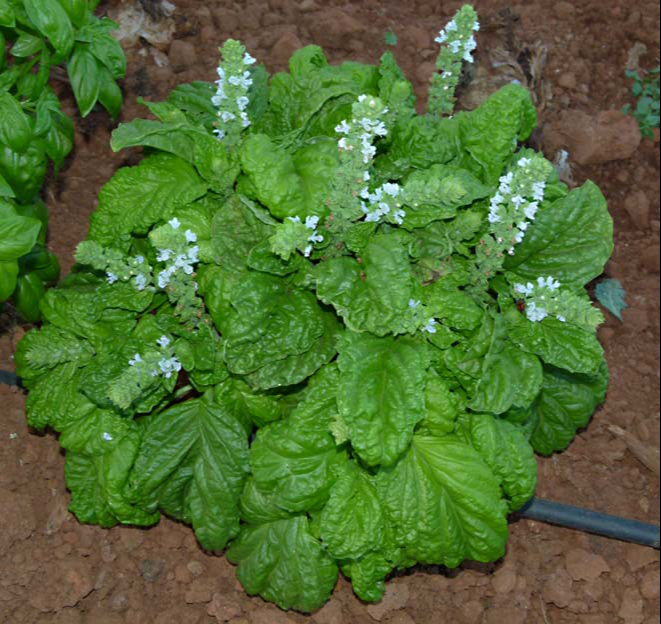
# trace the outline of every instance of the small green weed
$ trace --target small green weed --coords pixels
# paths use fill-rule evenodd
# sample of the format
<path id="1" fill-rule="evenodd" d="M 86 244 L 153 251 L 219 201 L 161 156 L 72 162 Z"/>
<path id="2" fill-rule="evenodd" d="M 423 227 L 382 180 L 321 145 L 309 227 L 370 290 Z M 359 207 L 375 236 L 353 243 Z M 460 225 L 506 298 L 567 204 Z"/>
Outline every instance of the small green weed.
<path id="1" fill-rule="evenodd" d="M 658 65 L 656 68 L 647 72 L 641 77 L 637 71 L 629 70 L 625 72 L 627 77 L 633 80 L 632 91 L 633 96 L 638 100 L 634 110 L 631 105 L 626 105 L 623 109 L 624 114 L 632 114 L 637 120 L 639 124 L 641 132 L 645 137 L 653 138 L 653 128 L 658 128 L 660 120 L 660 80 L 659 76 L 660 68 Z"/>

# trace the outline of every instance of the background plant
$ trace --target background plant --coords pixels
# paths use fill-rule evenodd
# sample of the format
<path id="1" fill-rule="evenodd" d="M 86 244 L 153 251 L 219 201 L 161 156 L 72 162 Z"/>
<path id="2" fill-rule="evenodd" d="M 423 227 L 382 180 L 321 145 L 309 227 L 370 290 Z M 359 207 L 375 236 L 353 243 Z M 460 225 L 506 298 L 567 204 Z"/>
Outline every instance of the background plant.
<path id="1" fill-rule="evenodd" d="M 163 102 L 146 104 L 157 120 L 134 120 L 113 132 L 113 149 L 144 145 L 147 154 L 138 166 L 120 169 L 101 192 L 88 237 L 77 249 L 78 268 L 43 299 L 44 327 L 26 334 L 15 357 L 27 388 L 29 425 L 59 431 L 72 510 L 83 523 L 151 525 L 164 513 L 192 525 L 203 549 L 227 551 L 246 590 L 285 607 L 312 612 L 330 596 L 340 570 L 363 600 L 379 601 L 389 572 L 419 563 L 456 567 L 465 559 L 493 562 L 505 552 L 508 514 L 530 499 L 536 487 L 535 451 L 548 454 L 565 448 L 604 398 L 608 374 L 595 329 L 603 318 L 591 305 L 584 286 L 600 274 L 612 250 L 612 224 L 602 195 L 592 182 L 570 192 L 543 156 L 523 146 L 537 120 L 528 91 L 515 84 L 499 90 L 475 110 L 443 116 L 454 96 L 457 74 L 474 50 L 475 13 L 466 7 L 438 36 L 452 54 L 438 62 L 452 74 L 432 83 L 433 106 L 427 115 L 416 115 L 412 88 L 388 52 L 377 67 L 350 62 L 331 67 L 320 48 L 311 45 L 293 54 L 289 70 L 270 78 L 238 41 L 224 44 L 216 84 L 181 85 Z"/>
<path id="2" fill-rule="evenodd" d="M 29 322 L 39 319 L 38 304 L 47 285 L 59 277 L 59 265 L 56 257 L 46 249 L 47 211 L 39 196 L 51 160 L 57 173 L 73 146 L 73 123 L 62 111 L 58 97 L 49 84 L 52 69 L 64 63 L 81 115 L 86 117 L 98 101 L 115 117 L 122 106 L 122 95 L 116 81 L 125 74 L 125 58 L 120 46 L 108 33 L 116 26 L 110 20 L 95 17 L 92 12 L 98 3 L 85 0 L 0 0 L 0 251 L 0 302 L 11 297 L 22 317 Z"/>
<path id="3" fill-rule="evenodd" d="M 658 66 L 650 71 L 643 71 L 642 77 L 638 71 L 628 70 L 624 73 L 634 82 L 631 89 L 633 95 L 637 101 L 634 109 L 630 105 L 626 105 L 622 110 L 627 114 L 632 114 L 638 122 L 642 135 L 648 138 L 653 138 L 653 128 L 659 128 L 660 118 L 660 94 L 661 90 L 659 74 L 660 70 Z"/>

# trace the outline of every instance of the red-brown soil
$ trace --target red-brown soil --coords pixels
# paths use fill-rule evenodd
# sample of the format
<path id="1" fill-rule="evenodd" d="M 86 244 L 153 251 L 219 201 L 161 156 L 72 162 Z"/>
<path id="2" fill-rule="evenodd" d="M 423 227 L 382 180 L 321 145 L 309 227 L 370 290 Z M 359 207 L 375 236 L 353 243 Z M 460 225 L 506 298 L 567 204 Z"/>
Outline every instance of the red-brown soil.
<path id="1" fill-rule="evenodd" d="M 242 592 L 226 559 L 201 552 L 190 529 L 167 520 L 151 530 L 120 528 L 106 530 L 78 524 L 66 510 L 68 497 L 62 478 L 63 459 L 53 435 L 39 436 L 26 430 L 23 395 L 18 389 L 0 385 L 0 624 L 8 624 L 293 624 L 445 624 L 659 624 L 659 555 L 656 551 L 524 520 L 512 523 L 509 551 L 504 560 L 490 566 L 466 565 L 458 570 L 419 569 L 391 580 L 383 603 L 368 607 L 354 597 L 347 582 L 341 580 L 330 604 L 313 616 L 285 613 Z M 608 426 L 619 425 L 644 446 L 659 451 L 659 143 L 645 138 L 629 158 L 573 168 L 575 182 L 594 179 L 607 197 L 616 227 L 616 249 L 606 273 L 623 281 L 630 304 L 622 324 L 611 316 L 600 331 L 612 373 L 608 400 L 566 453 L 540 460 L 539 496 L 659 524 L 659 479 Z M 176 43 L 124 40 L 129 62 L 123 120 L 145 114 L 135 102 L 137 96 L 160 100 L 176 83 L 213 78 L 218 46 L 226 37 L 240 38 L 271 71 L 284 69 L 289 53 L 301 44 L 320 43 L 333 63 L 348 59 L 375 62 L 385 48 L 383 34 L 392 29 L 400 40 L 393 51 L 423 99 L 434 58 L 433 35 L 462 3 L 439 0 L 236 0 L 173 0 L 176 7 L 170 19 Z M 590 116 L 629 103 L 629 83 L 623 72 L 632 51 L 641 50 L 640 66 L 652 68 L 659 60 L 659 5 L 651 0 L 577 0 L 573 2 L 477 0 L 482 23 L 478 72 L 464 99 L 468 104 L 502 79 L 503 65 L 494 70 L 493 59 L 509 59 L 508 71 L 522 74 L 535 89 L 542 128 L 566 110 L 581 110 Z M 84 237 L 99 189 L 117 167 L 135 161 L 135 154 L 113 154 L 109 147 L 111 124 L 101 111 L 77 121 L 76 151 L 65 170 L 44 192 L 51 212 L 50 246 L 69 268 L 75 244 Z M 0 348 L 0 369 L 12 370 L 11 349 L 24 330 L 5 313 Z M 159 1 L 142 0 L 141 4 L 156 17 L 156 30 L 162 34 L 169 23 L 158 17 Z M 135 1 L 111 0 L 100 7 L 113 15 Z M 546 145 L 543 130 L 536 137 L 539 146 Z"/>

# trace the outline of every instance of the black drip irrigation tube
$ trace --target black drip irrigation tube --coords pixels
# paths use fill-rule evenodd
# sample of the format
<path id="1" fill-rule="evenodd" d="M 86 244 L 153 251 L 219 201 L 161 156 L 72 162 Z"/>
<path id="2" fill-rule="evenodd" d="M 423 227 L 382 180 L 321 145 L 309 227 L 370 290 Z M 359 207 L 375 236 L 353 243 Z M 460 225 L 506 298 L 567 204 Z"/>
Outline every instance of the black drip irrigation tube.
<path id="1" fill-rule="evenodd" d="M 625 541 L 652 547 L 658 550 L 660 546 L 660 530 L 659 526 L 628 519 L 534 497 L 520 510 L 517 515 L 529 519 Z M 0 384 L 19 386 L 19 380 L 15 374 L 0 369 Z"/>
<path id="2" fill-rule="evenodd" d="M 660 543 L 660 530 L 659 526 L 555 502 L 541 499 L 533 498 L 517 513 L 522 517 L 620 540 L 648 546 L 658 550 Z"/>

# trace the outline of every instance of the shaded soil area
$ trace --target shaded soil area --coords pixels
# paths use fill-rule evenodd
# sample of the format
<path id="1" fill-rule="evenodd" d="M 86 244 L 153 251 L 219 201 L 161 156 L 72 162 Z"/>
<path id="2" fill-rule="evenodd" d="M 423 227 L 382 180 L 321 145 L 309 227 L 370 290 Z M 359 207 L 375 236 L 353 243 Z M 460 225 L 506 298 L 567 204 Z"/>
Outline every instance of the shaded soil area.
<path id="1" fill-rule="evenodd" d="M 190 529 L 165 519 L 150 531 L 124 527 L 107 530 L 78 524 L 67 511 L 68 497 L 63 480 L 63 459 L 55 438 L 28 432 L 24 420 L 24 395 L 18 389 L 0 385 L 0 624 L 212 624 L 370 624 L 497 624 L 659 624 L 659 552 L 515 518 L 507 557 L 492 566 L 468 564 L 455 571 L 417 568 L 390 581 L 384 602 L 368 607 L 353 596 L 349 584 L 341 579 L 330 603 L 312 617 L 287 613 L 243 593 L 227 560 L 201 552 Z M 542 122 L 533 140 L 551 159 L 562 146 L 569 151 L 571 168 L 563 174 L 578 184 L 593 178 L 607 197 L 616 228 L 616 247 L 606 275 L 622 280 L 630 304 L 622 323 L 610 316 L 600 332 L 612 374 L 608 400 L 566 453 L 540 460 L 539 496 L 659 524 L 659 478 L 643 455 L 659 451 L 659 142 L 640 138 L 634 125 L 613 112 L 630 101 L 625 66 L 654 67 L 659 59 L 659 5 L 651 0 L 578 0 L 574 2 L 477 0 L 482 23 L 477 61 L 461 99 L 471 107 L 498 86 L 517 78 L 533 89 Z M 433 36 L 462 3 L 439 0 L 327 0 L 262 0 L 203 2 L 196 0 L 121 2 L 113 0 L 100 8 L 126 25 L 122 34 L 129 62 L 123 120 L 145 115 L 135 98 L 162 99 L 176 83 L 214 79 L 218 45 L 227 37 L 240 38 L 270 71 L 283 70 L 291 51 L 310 42 L 324 46 L 332 63 L 348 59 L 375 63 L 386 48 L 383 34 L 392 30 L 399 38 L 393 52 L 415 86 L 422 106 L 435 55 Z M 65 170 L 44 192 L 51 212 L 50 246 L 68 270 L 76 243 L 84 237 L 99 189 L 118 167 L 136 162 L 137 153 L 113 154 L 108 146 L 112 126 L 104 114 L 96 111 L 85 120 L 77 119 L 76 151 Z M 0 369 L 12 370 L 11 351 L 24 330 L 13 322 L 10 311 L 4 313 L 0 352 Z"/>

